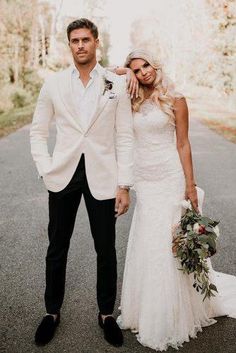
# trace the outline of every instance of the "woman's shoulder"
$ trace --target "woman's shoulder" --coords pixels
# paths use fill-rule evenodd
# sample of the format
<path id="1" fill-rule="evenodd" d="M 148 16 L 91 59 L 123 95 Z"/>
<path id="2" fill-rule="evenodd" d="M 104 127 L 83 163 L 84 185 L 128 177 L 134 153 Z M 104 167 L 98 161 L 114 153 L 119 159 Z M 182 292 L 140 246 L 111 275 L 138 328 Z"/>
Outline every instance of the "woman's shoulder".
<path id="1" fill-rule="evenodd" d="M 174 107 L 175 111 L 176 109 L 180 110 L 178 109 L 183 109 L 187 108 L 187 102 L 185 96 L 181 94 L 179 94 L 175 96 L 174 99 Z"/>
<path id="2" fill-rule="evenodd" d="M 180 123 L 182 124 L 183 121 L 187 121 L 189 115 L 187 102 L 185 97 L 183 95 L 182 97 L 177 99 L 175 97 L 174 107 L 174 111 L 176 125 L 178 123 Z"/>

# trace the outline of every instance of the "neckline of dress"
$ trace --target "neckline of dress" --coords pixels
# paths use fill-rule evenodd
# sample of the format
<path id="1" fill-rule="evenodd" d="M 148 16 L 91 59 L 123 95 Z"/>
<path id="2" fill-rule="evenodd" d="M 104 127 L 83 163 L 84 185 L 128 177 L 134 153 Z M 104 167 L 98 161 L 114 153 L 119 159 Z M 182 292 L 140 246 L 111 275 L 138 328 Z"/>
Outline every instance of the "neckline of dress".
<path id="1" fill-rule="evenodd" d="M 151 98 L 147 98 L 147 100 L 146 98 L 142 104 L 141 103 L 140 110 L 142 110 L 142 107 L 146 105 L 147 104 L 152 106 L 160 110 L 161 110 L 161 109 L 160 105 L 157 105 Z"/>

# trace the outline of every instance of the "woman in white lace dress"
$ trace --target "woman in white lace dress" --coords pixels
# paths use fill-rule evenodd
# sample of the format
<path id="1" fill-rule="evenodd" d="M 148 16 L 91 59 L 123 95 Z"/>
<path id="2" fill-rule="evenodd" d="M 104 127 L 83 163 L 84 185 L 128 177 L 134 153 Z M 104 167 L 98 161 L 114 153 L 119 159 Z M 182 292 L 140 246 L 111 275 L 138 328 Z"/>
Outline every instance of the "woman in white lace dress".
<path id="1" fill-rule="evenodd" d="M 121 305 L 121 314 L 118 319 L 119 325 L 125 329 L 130 329 L 137 334 L 137 339 L 141 344 L 160 351 L 165 350 L 170 346 L 177 348 L 191 337 L 195 337 L 202 327 L 210 325 L 216 322 L 213 317 L 227 314 L 218 297 L 202 302 L 202 296 L 195 291 L 188 276 L 178 270 L 179 266 L 172 252 L 172 228 L 181 218 L 181 201 L 185 198 L 190 199 L 195 209 L 199 208 L 198 203 L 192 164 L 191 149 L 188 137 L 188 110 L 185 98 L 176 93 L 163 74 L 161 66 L 146 51 L 136 50 L 128 56 L 126 66 L 133 71 L 139 83 L 138 94 L 133 96 L 132 103 L 134 122 L 135 146 L 135 187 L 137 201 L 134 213 L 129 237 L 122 290 Z M 124 68 L 117 68 L 117 74 L 123 74 L 128 70 Z M 133 80 L 133 89 L 136 84 Z"/>

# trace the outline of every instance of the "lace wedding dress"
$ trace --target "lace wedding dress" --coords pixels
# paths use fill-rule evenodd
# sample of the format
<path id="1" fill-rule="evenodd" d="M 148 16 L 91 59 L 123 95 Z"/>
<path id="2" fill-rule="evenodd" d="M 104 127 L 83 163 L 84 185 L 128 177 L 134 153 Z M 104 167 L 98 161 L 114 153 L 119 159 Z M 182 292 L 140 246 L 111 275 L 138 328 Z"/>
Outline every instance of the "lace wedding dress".
<path id="1" fill-rule="evenodd" d="M 137 199 L 129 237 L 123 282 L 121 302 L 121 314 L 117 320 L 121 328 L 130 329 L 137 334 L 138 341 L 145 346 L 161 351 L 165 350 L 170 346 L 177 349 L 184 342 L 194 337 L 204 326 L 208 326 L 216 322 L 213 317 L 230 314 L 236 317 L 236 277 L 222 274 L 211 271 L 211 279 L 218 287 L 220 295 L 210 300 L 201 301 L 203 297 L 192 287 L 191 278 L 179 270 L 180 265 L 173 255 L 172 250 L 172 227 L 181 219 L 181 202 L 184 198 L 185 184 L 184 176 L 175 141 L 175 126 L 163 112 L 155 105 L 149 99 L 142 104 L 141 109 L 134 117 L 135 141 L 135 188 Z M 228 307 L 223 305 L 226 301 L 225 294 L 228 299 Z M 221 289 L 224 294 L 222 298 Z"/>

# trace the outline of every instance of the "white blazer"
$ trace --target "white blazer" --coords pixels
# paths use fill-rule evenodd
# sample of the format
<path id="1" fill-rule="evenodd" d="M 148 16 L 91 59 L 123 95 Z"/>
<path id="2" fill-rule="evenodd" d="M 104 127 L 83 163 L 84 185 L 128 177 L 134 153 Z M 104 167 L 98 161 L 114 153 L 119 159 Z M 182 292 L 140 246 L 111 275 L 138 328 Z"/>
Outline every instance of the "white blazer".
<path id="1" fill-rule="evenodd" d="M 101 81 L 101 94 L 98 100 L 96 111 L 87 130 L 83 130 L 79 123 L 79 118 L 75 98 L 72 93 L 72 66 L 66 70 L 53 74 L 44 84 L 40 92 L 34 114 L 30 132 L 31 152 L 40 176 L 42 176 L 47 189 L 54 192 L 58 192 L 64 189 L 70 182 L 83 152 L 85 156 L 86 173 L 90 190 L 93 196 L 99 200 L 114 198 L 118 185 L 133 185 L 133 128 L 131 106 L 130 100 L 126 91 L 126 85 L 125 78 L 105 70 L 100 65 L 99 74 Z M 47 140 L 49 133 L 49 125 L 54 118 L 57 132 L 56 143 L 51 157 L 48 151 Z M 113 83 L 112 88 L 108 87 L 104 94 L 104 77 Z"/>

